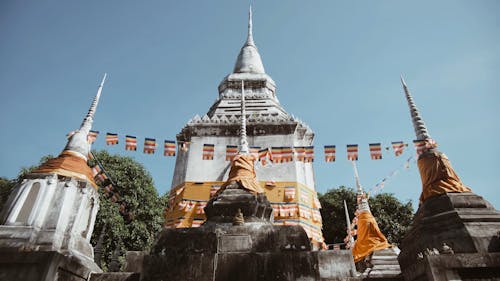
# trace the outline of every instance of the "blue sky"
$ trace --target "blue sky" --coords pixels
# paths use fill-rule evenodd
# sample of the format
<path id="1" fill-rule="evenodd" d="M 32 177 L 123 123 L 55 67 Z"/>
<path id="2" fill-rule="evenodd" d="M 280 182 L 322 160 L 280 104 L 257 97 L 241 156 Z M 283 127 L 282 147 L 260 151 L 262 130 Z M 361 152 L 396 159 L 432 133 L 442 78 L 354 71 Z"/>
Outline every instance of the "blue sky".
<path id="1" fill-rule="evenodd" d="M 360 144 L 359 169 L 363 185 L 368 189 L 401 165 L 413 152 L 413 148 L 397 159 L 388 152 L 381 161 L 369 160 L 368 143 L 381 142 L 385 145 L 397 140 L 412 141 L 414 134 L 399 78 L 400 74 L 404 75 L 432 135 L 449 158 L 465 184 L 500 208 L 498 159 L 500 155 L 499 139 L 500 16 L 500 2 L 494 1 L 254 1 L 254 37 L 268 74 L 276 81 L 278 98 L 286 110 L 306 122 L 316 133 L 315 141 L 317 158 L 315 163 L 316 189 L 320 192 L 343 185 L 354 186 L 352 168 L 345 155 L 345 144 Z M 65 145 L 65 134 L 78 127 L 89 106 L 103 72 L 110 74 L 96 115 L 95 130 L 119 133 L 122 137 L 120 146 L 106 147 L 102 134 L 93 148 L 134 157 L 149 170 L 160 193 L 169 190 L 175 159 L 124 150 L 124 134 L 136 135 L 141 143 L 143 138 L 172 139 L 194 114 L 204 115 L 217 97 L 217 85 L 231 71 L 238 53 L 246 37 L 248 1 L 58 1 L 6 1 L 0 2 L 0 130 L 0 176 L 14 178 L 21 167 L 35 164 L 46 154 L 58 154 Z M 394 193 L 400 200 L 417 202 L 421 185 L 416 165 L 402 171 L 388 182 L 384 191 Z M 337 161 L 333 164 L 322 161 L 321 147 L 327 144 L 337 144 Z"/>

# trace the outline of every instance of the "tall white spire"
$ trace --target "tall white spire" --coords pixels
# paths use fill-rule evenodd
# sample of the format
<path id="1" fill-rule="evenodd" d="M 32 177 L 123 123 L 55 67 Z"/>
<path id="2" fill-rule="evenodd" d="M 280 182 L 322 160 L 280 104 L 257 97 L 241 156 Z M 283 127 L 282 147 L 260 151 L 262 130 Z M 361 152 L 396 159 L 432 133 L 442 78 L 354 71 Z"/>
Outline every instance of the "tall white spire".
<path id="1" fill-rule="evenodd" d="M 357 190 L 357 208 L 358 212 L 361 212 L 370 211 L 367 194 L 364 192 L 360 182 L 360 180 L 357 168 L 356 161 L 351 161 L 353 165 L 354 173 L 356 182 Z"/>
<path id="2" fill-rule="evenodd" d="M 101 95 L 102 89 L 106 79 L 108 73 L 104 73 L 102 80 L 98 87 L 97 93 L 90 107 L 88 112 L 81 125 L 80 130 L 84 131 L 88 134 L 91 129 L 93 122 L 95 112 Z"/>
<path id="3" fill-rule="evenodd" d="M 362 194 L 363 193 L 363 189 L 361 185 L 360 180 L 356 163 L 356 161 L 352 160 L 354 161 L 351 161 L 353 165 L 353 168 L 356 182 L 357 192 L 358 194 Z"/>
<path id="4" fill-rule="evenodd" d="M 249 9 L 248 22 L 248 30 L 247 39 L 241 50 L 239 54 L 234 68 L 233 73 L 257 73 L 264 74 L 265 72 L 260 55 L 254 42 L 253 35 L 253 31 L 252 10 L 251 5 Z"/>
<path id="5" fill-rule="evenodd" d="M 245 45 L 250 45 L 255 46 L 255 44 L 253 38 L 253 34 L 252 17 L 252 9 L 251 4 L 249 8 L 248 19 L 248 29 L 247 40 Z"/>
<path id="6" fill-rule="evenodd" d="M 88 141 L 88 135 L 92 127 L 94 116 L 101 94 L 102 90 L 107 74 L 105 73 L 101 82 L 98 87 L 97 93 L 91 105 L 87 114 L 83 120 L 79 130 L 77 130 L 74 134 L 70 136 L 66 146 L 63 151 L 69 151 L 74 153 L 80 157 L 86 160 L 88 155 L 90 152 L 91 146 Z"/>
<path id="7" fill-rule="evenodd" d="M 417 140 L 422 140 L 429 139 L 431 138 L 429 134 L 425 124 L 418 110 L 404 79 L 402 75 L 401 76 L 401 80 L 408 104 L 410 111 L 411 116 Z"/>
<path id="8" fill-rule="evenodd" d="M 239 154 L 248 154 L 249 150 L 248 142 L 247 140 L 246 123 L 245 92 L 244 86 L 244 82 L 242 79 L 241 84 L 241 120 L 240 141 L 240 149 Z"/>

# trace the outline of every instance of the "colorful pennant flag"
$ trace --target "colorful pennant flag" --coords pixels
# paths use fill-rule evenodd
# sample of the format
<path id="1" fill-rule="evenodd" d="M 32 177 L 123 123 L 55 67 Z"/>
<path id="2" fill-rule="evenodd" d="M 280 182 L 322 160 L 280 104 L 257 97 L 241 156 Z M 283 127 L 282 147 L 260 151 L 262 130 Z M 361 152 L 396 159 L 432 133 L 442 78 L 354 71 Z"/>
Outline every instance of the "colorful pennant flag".
<path id="1" fill-rule="evenodd" d="M 156 140 L 153 138 L 145 138 L 144 146 L 143 151 L 143 153 L 148 154 L 153 154 L 155 153 L 156 145 Z"/>
<path id="2" fill-rule="evenodd" d="M 266 165 L 267 163 L 267 159 L 269 154 L 269 150 L 270 149 L 266 148 L 258 151 L 258 158 L 262 165 Z"/>
<path id="3" fill-rule="evenodd" d="M 282 148 L 280 147 L 271 147 L 271 161 L 274 163 L 282 163 L 282 158 L 281 154 L 282 152 Z"/>
<path id="4" fill-rule="evenodd" d="M 417 155 L 418 155 L 422 154 L 426 147 L 426 143 L 425 140 L 415 140 L 413 141 L 416 151 Z"/>
<path id="5" fill-rule="evenodd" d="M 292 147 L 281 147 L 281 162 L 289 162 L 293 161 L 293 151 Z"/>
<path id="6" fill-rule="evenodd" d="M 136 151 L 137 149 L 137 141 L 135 136 L 126 135 L 126 139 L 125 148 L 127 150 Z"/>
<path id="7" fill-rule="evenodd" d="M 403 154 L 405 145 L 403 141 L 398 141 L 396 142 L 392 142 L 392 147 L 394 151 L 395 155 L 395 156 L 399 156 L 399 155 Z"/>
<path id="8" fill-rule="evenodd" d="M 99 165 L 95 165 L 92 169 L 93 176 L 95 177 L 102 171 Z"/>
<path id="9" fill-rule="evenodd" d="M 175 156 L 176 154 L 176 146 L 175 141 L 165 140 L 164 143 L 164 156 Z"/>
<path id="10" fill-rule="evenodd" d="M 226 161 L 232 161 L 235 156 L 237 155 L 238 151 L 238 146 L 232 145 L 227 145 L 226 148 Z"/>
<path id="11" fill-rule="evenodd" d="M 250 154 L 254 156 L 257 160 L 259 157 L 259 150 L 262 148 L 259 146 L 250 146 L 249 151 L 250 149 Z"/>
<path id="12" fill-rule="evenodd" d="M 110 184 L 105 187 L 104 188 L 105 193 L 109 193 L 113 190 L 113 186 L 114 185 Z"/>
<path id="13" fill-rule="evenodd" d="M 113 133 L 107 133 L 106 136 L 106 144 L 109 145 L 114 145 L 118 144 L 118 135 Z"/>
<path id="14" fill-rule="evenodd" d="M 91 144 L 95 142 L 99 134 L 99 131 L 90 130 L 88 135 L 87 138 L 88 142 Z"/>
<path id="15" fill-rule="evenodd" d="M 306 147 L 305 148 L 305 157 L 304 162 L 309 163 L 314 161 L 314 146 L 308 146 Z"/>
<path id="16" fill-rule="evenodd" d="M 356 144 L 350 144 L 352 145 L 347 145 L 347 159 L 351 161 L 357 161 L 358 159 L 358 145 Z"/>
<path id="17" fill-rule="evenodd" d="M 382 159 L 382 150 L 381 143 L 373 143 L 369 144 L 370 155 L 372 160 L 378 160 Z"/>
<path id="18" fill-rule="evenodd" d="M 107 178 L 108 180 L 108 178 L 105 173 L 99 173 L 98 175 L 97 173 L 96 180 L 101 183 L 103 183 Z"/>
<path id="19" fill-rule="evenodd" d="M 295 198 L 296 188 L 293 186 L 289 186 L 291 187 L 285 187 L 284 191 L 284 195 L 285 199 L 289 201 L 294 199 Z"/>
<path id="20" fill-rule="evenodd" d="M 204 144 L 203 146 L 203 150 L 202 159 L 205 160 L 213 160 L 214 152 L 214 144 Z"/>
<path id="21" fill-rule="evenodd" d="M 219 185 L 212 185 L 210 189 L 210 197 L 212 197 L 216 194 L 219 189 L 220 191 L 221 186 Z"/>
<path id="22" fill-rule="evenodd" d="M 294 147 L 295 153 L 295 159 L 298 161 L 304 161 L 306 155 L 305 151 L 305 147 L 303 146 L 296 146 Z"/>
<path id="23" fill-rule="evenodd" d="M 327 162 L 334 162 L 336 159 L 336 146 L 334 145 L 326 145 L 324 146 L 325 160 Z"/>

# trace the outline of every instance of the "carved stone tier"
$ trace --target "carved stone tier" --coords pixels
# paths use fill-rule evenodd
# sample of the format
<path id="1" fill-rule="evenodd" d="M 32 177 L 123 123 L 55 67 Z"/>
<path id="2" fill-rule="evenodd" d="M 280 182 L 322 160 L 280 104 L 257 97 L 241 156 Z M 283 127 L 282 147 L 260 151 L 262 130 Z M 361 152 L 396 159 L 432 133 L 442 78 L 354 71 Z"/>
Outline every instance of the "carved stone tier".
<path id="1" fill-rule="evenodd" d="M 240 188 L 238 183 L 233 182 L 211 199 L 205 208 L 205 213 L 207 217 L 207 223 L 231 223 L 236 213 L 240 210 L 242 211 L 245 222 L 265 222 L 270 223 L 273 219 L 273 210 L 267 198 L 264 194 L 260 194 L 254 195 L 247 191 Z"/>
<path id="2" fill-rule="evenodd" d="M 399 248 L 386 248 L 388 249 L 378 250 L 374 252 L 368 257 L 364 261 L 356 263 L 356 266 L 360 268 L 363 272 L 363 280 L 404 280 L 401 271 L 397 258 L 398 258 Z"/>
<path id="3" fill-rule="evenodd" d="M 261 122 L 257 123 L 248 121 L 247 130 L 248 137 L 249 136 L 285 135 L 297 133 L 298 138 L 301 139 L 308 135 L 311 140 L 314 134 L 310 128 L 300 123 L 286 120 L 282 122 L 276 122 L 270 121 L 269 123 Z M 196 136 L 200 137 L 205 136 L 238 136 L 241 126 L 236 121 L 233 123 L 202 123 L 204 122 L 189 124 L 184 127 L 177 136 L 177 140 L 182 141 L 190 141 L 192 136 Z"/>
<path id="4" fill-rule="evenodd" d="M 402 250 L 398 258 L 405 280 L 446 280 L 455 276 L 474 276 L 474 272 L 483 272 L 481 276 L 489 276 L 489 278 L 500 278 L 500 212 L 494 209 L 492 205 L 481 197 L 473 193 L 449 193 L 427 199 L 419 208 L 414 219 L 411 229 L 404 239 L 401 245 Z M 449 259 L 440 258 L 433 258 L 441 253 L 448 255 Z M 460 260 L 467 260 L 467 255 L 471 258 L 465 263 L 461 263 Z M 442 246 L 444 242 L 451 250 Z M 429 265 L 432 270 L 426 270 Z M 442 261 L 449 260 L 450 264 Z"/>

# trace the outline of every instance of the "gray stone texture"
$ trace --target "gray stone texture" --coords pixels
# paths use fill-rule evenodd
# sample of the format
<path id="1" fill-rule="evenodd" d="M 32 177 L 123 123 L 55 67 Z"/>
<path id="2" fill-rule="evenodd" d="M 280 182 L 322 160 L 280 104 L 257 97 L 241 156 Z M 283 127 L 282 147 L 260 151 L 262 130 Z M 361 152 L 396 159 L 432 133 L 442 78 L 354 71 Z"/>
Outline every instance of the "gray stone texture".
<path id="1" fill-rule="evenodd" d="M 254 195 L 232 183 L 213 197 L 205 209 L 208 219 L 206 223 L 198 228 L 163 229 L 150 254 L 144 257 L 142 281 L 181 280 L 219 281 L 228 280 L 320 280 L 324 278 L 343 278 L 352 277 L 355 272 L 351 254 L 330 251 L 324 252 L 311 251 L 310 241 L 301 226 L 276 226 L 272 224 L 272 210 L 264 194 Z M 242 211 L 245 222 L 241 225 L 233 225 L 232 220 L 238 209 Z"/>
<path id="2" fill-rule="evenodd" d="M 88 261 L 88 259 L 73 255 L 64 255 L 55 251 L 16 252 L 1 251 L 0 254 L 0 281 L 82 281 L 87 280 L 91 272 L 97 272 L 101 271 L 96 265 Z"/>
<path id="3" fill-rule="evenodd" d="M 492 205 L 481 197 L 473 193 L 449 193 L 428 199 L 419 207 L 410 230 L 401 244 L 401 252 L 398 258 L 405 280 L 473 280 L 477 274 L 477 280 L 500 280 L 500 274 L 500 212 L 494 209 Z M 441 254 L 425 250 L 441 249 L 444 242 L 453 249 L 454 254 Z"/>

